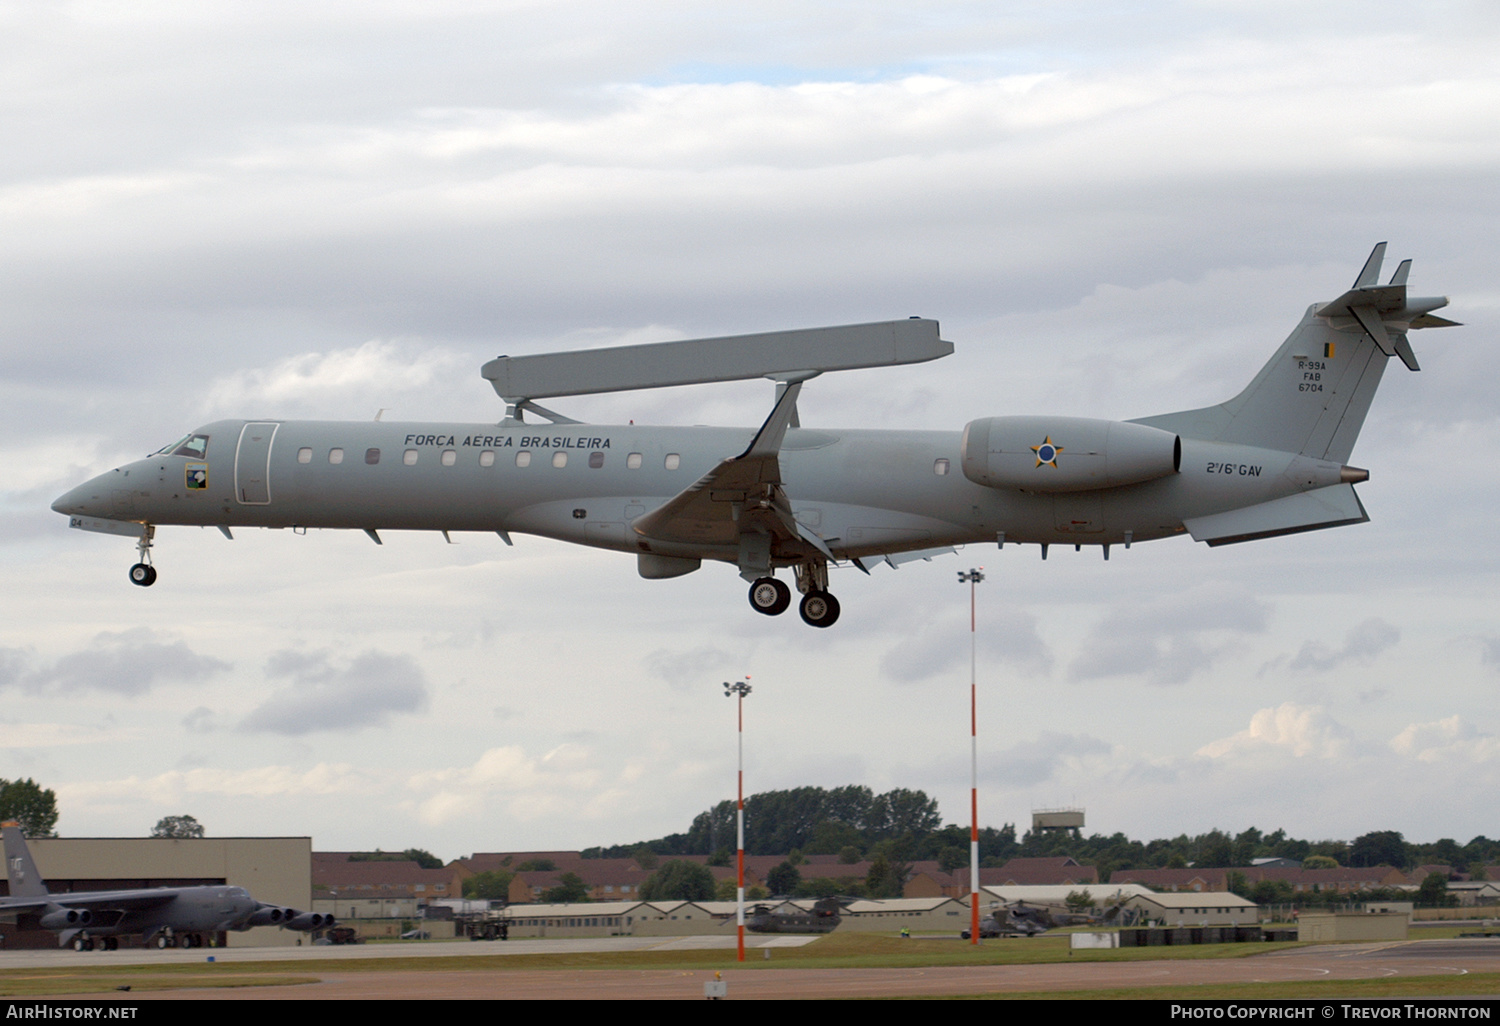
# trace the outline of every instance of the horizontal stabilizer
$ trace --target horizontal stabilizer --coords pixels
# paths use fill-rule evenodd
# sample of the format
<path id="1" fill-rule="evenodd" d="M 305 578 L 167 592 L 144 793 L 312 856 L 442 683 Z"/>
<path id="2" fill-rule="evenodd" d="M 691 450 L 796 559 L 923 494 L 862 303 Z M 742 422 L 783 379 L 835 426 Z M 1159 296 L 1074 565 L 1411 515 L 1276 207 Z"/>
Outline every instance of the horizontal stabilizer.
<path id="1" fill-rule="evenodd" d="M 1367 522 L 1369 518 L 1351 484 L 1340 484 L 1296 494 L 1242 509 L 1186 520 L 1184 524 L 1194 540 L 1205 542 L 1211 547 L 1352 524 Z"/>
<path id="2" fill-rule="evenodd" d="M 503 356 L 484 364 L 481 373 L 507 403 L 534 399 L 791 375 L 810 376 L 814 373 L 925 362 L 952 354 L 953 344 L 940 339 L 937 320 L 914 318 L 898 321 L 710 338 L 513 357 Z"/>

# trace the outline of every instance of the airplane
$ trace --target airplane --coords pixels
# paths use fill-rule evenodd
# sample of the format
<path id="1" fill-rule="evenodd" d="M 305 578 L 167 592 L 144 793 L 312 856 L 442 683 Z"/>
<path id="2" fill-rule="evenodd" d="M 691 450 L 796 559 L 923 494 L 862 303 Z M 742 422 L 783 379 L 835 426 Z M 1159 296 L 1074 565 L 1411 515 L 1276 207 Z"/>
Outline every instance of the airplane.
<path id="1" fill-rule="evenodd" d="M 51 893 L 37 869 L 18 822 L 8 821 L 0 825 L 9 881 L 9 897 L 0 898 L 0 914 L 26 927 L 56 931 L 60 947 L 72 946 L 75 951 L 118 950 L 120 936 L 140 934 L 146 947 L 203 947 L 206 935 L 232 930 L 244 931 L 257 926 L 280 926 L 305 933 L 335 926 L 334 916 L 259 903 L 243 887 L 219 885 L 124 890 Z"/>
<path id="2" fill-rule="evenodd" d="M 385 530 L 494 531 L 508 546 L 517 532 L 635 554 L 642 578 L 665 580 L 698 570 L 705 559 L 732 564 L 749 584 L 749 604 L 761 614 L 786 612 L 792 593 L 777 571 L 791 570 L 805 623 L 825 629 L 839 619 L 840 605 L 829 589 L 829 567 L 895 565 L 976 543 L 1056 545 L 1110 547 L 1181 535 L 1215 546 L 1364 522 L 1370 519 L 1353 488 L 1369 472 L 1346 464 L 1387 362 L 1392 356 L 1418 371 L 1408 330 L 1457 324 L 1433 314 L 1448 298 L 1407 296 L 1408 259 L 1384 286 L 1378 281 L 1387 243 L 1376 245 L 1350 288 L 1330 302 L 1315 304 L 1245 390 L 1219 405 L 1121 421 L 1070 416 L 1008 415 L 978 418 L 959 431 L 831 430 L 801 427 L 796 405 L 804 383 L 823 372 L 918 363 L 952 354 L 935 320 L 920 319 L 500 358 L 480 370 L 506 404 L 506 417 L 493 424 L 304 421 L 271 418 L 218 421 L 195 429 L 152 455 L 100 475 L 59 497 L 52 505 L 78 529 L 135 537 L 140 560 L 129 569 L 132 583 L 150 587 L 158 576 L 150 555 L 157 525 L 214 526 L 230 539 L 234 527 L 361 529 L 376 543 Z M 584 424 L 538 405 L 538 399 L 759 377 L 776 384 L 774 407 L 758 429 Z"/>

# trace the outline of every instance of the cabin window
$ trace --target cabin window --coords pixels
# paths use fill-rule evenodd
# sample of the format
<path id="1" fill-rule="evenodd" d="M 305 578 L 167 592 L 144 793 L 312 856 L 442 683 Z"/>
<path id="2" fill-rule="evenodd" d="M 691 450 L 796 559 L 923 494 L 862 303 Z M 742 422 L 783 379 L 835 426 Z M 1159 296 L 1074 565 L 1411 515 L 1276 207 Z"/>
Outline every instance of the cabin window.
<path id="1" fill-rule="evenodd" d="M 298 464 L 310 464 L 313 456 L 313 451 L 311 447 L 303 447 L 298 449 L 297 458 Z"/>
<path id="2" fill-rule="evenodd" d="M 532 454 L 528 451 L 519 451 L 516 456 L 516 467 L 528 467 L 531 462 L 531 458 Z"/>
<path id="3" fill-rule="evenodd" d="M 447 449 L 442 452 L 441 459 L 442 466 L 454 466 L 456 463 L 456 451 L 452 449 Z"/>
<path id="4" fill-rule="evenodd" d="M 628 453 L 627 460 L 627 468 L 633 470 L 640 469 L 643 463 L 643 457 L 641 453 L 637 452 Z"/>
<path id="5" fill-rule="evenodd" d="M 947 458 L 940 458 L 935 460 L 934 465 L 934 473 L 939 476 L 944 476 L 949 473 L 950 463 Z"/>
<path id="6" fill-rule="evenodd" d="M 665 456 L 664 465 L 665 469 L 669 471 L 674 471 L 680 468 L 680 454 L 674 453 L 670 453 Z"/>
<path id="7" fill-rule="evenodd" d="M 330 464 L 342 464 L 344 457 L 344 450 L 341 448 L 332 448 L 329 452 L 328 460 Z"/>
<path id="8" fill-rule="evenodd" d="M 590 453 L 588 464 L 591 469 L 601 469 L 604 465 L 605 454 L 601 451 L 595 451 Z"/>
<path id="9" fill-rule="evenodd" d="M 495 459 L 495 454 L 493 450 L 484 450 L 480 453 L 479 460 L 480 467 L 490 467 L 494 465 Z"/>
<path id="10" fill-rule="evenodd" d="M 403 454 L 403 461 L 404 465 L 411 466 L 417 464 L 419 453 L 417 449 L 406 449 Z"/>
<path id="11" fill-rule="evenodd" d="M 552 464 L 555 468 L 562 468 L 566 466 L 568 461 L 568 455 L 566 451 L 558 451 L 553 453 Z"/>
<path id="12" fill-rule="evenodd" d="M 365 454 L 365 462 L 369 465 L 375 465 L 379 464 L 381 452 L 379 448 L 368 448 Z"/>

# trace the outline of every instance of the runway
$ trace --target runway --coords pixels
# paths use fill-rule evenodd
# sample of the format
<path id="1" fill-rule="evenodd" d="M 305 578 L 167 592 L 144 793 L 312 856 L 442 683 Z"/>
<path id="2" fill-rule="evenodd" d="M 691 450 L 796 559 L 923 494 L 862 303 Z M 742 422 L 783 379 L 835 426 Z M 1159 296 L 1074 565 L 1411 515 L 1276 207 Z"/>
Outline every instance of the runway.
<path id="1" fill-rule="evenodd" d="M 1236 959 L 1094 962 L 903 969 L 807 969 L 768 967 L 724 970 L 722 975 L 732 999 L 863 998 L 984 994 L 1090 990 L 1235 983 L 1286 983 L 1319 980 L 1358 980 L 1500 972 L 1500 939 L 1417 941 L 1371 945 L 1328 945 Z M 408 1000 L 412 999 L 523 1000 L 701 1000 L 713 970 L 680 971 L 487 969 L 470 971 L 343 972 L 323 968 L 307 973 L 318 982 L 291 986 L 181 990 L 150 993 L 79 995 L 107 1000 Z M 494 944 L 389 946 L 398 957 L 453 955 L 471 948 L 490 955 L 498 948 L 522 954 L 521 945 L 546 945 L 547 951 L 630 950 L 681 948 L 684 941 L 723 946 L 719 938 L 621 939 L 606 941 L 535 941 Z M 248 949 L 226 952 L 234 961 L 273 961 L 277 973 L 296 972 L 296 962 L 328 957 L 326 949 Z M 342 957 L 381 957 L 375 945 Z M 9 966 L 15 954 L 0 956 L 0 969 Z M 770 938 L 783 943 L 803 938 Z"/>

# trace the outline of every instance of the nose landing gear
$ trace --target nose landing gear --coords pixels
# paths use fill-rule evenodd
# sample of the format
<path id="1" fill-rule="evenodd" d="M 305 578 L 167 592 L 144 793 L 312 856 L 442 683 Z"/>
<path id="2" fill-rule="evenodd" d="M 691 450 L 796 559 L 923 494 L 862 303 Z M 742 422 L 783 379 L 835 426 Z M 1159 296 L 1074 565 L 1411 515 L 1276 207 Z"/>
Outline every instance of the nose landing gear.
<path id="1" fill-rule="evenodd" d="M 150 554 L 154 537 L 154 526 L 148 524 L 144 526 L 136 546 L 141 559 L 129 569 L 129 578 L 134 585 L 148 587 L 156 582 L 157 572 L 151 563 Z"/>

